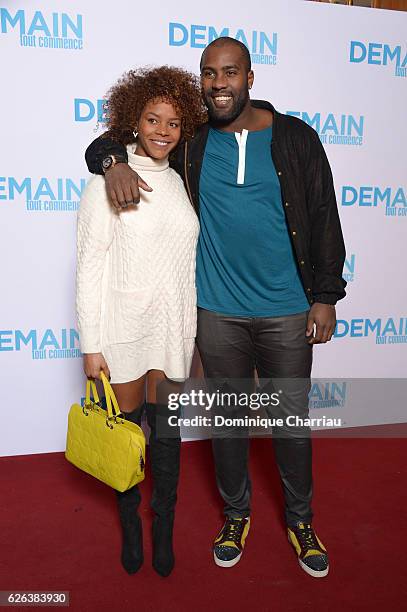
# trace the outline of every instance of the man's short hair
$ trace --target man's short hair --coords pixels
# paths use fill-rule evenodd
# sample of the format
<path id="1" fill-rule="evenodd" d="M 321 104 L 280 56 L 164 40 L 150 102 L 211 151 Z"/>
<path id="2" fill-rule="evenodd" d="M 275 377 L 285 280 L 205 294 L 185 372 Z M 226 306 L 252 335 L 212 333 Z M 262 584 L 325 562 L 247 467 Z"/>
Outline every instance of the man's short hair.
<path id="1" fill-rule="evenodd" d="M 200 64 L 200 68 L 202 68 L 204 55 L 209 48 L 214 46 L 218 46 L 222 47 L 228 44 L 232 44 L 238 47 L 242 54 L 247 67 L 248 73 L 251 69 L 251 60 L 250 53 L 246 45 L 239 41 L 231 37 L 224 36 L 215 39 L 206 47 L 202 54 Z"/>

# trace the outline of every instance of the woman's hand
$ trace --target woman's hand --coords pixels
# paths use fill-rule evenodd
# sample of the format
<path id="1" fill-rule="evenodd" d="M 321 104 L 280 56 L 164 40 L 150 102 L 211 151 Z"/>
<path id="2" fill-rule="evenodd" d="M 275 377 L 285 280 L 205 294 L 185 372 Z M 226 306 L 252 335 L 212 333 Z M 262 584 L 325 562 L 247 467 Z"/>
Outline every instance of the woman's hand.
<path id="1" fill-rule="evenodd" d="M 91 354 L 84 354 L 84 370 L 87 378 L 92 379 L 100 379 L 100 374 L 102 370 L 108 380 L 110 377 L 110 372 L 107 364 L 102 354 L 103 353 L 93 353 Z"/>

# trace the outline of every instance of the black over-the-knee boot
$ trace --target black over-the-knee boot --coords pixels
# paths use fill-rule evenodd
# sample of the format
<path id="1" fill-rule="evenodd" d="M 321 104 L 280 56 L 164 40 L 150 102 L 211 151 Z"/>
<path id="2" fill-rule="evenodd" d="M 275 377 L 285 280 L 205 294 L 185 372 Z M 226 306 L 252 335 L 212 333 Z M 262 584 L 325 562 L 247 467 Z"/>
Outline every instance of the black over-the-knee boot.
<path id="1" fill-rule="evenodd" d="M 125 491 L 121 492 L 116 491 L 118 503 L 119 514 L 122 531 L 122 546 L 121 561 L 124 568 L 129 574 L 137 573 L 143 563 L 143 551 L 142 528 L 141 519 L 137 512 L 141 499 L 138 484 Z M 129 413 L 124 413 L 125 419 L 140 425 L 144 407 L 144 403 L 141 407 Z"/>
<path id="2" fill-rule="evenodd" d="M 153 524 L 153 566 L 157 573 L 164 577 L 170 575 L 175 563 L 172 540 L 173 536 L 174 512 L 177 499 L 177 488 L 179 476 L 181 442 L 178 427 L 169 427 L 168 422 L 168 416 L 177 416 L 179 412 L 169 411 L 167 405 L 147 403 L 147 420 L 151 430 L 149 443 L 151 464 L 153 477 L 153 491 L 151 506 L 155 513 Z"/>

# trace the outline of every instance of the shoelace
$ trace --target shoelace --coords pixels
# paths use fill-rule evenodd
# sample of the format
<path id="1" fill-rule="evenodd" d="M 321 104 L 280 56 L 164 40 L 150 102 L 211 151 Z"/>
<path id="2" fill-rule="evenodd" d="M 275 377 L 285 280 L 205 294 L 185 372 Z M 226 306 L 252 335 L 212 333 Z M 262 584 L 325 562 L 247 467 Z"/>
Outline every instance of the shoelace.
<path id="1" fill-rule="evenodd" d="M 240 541 L 242 532 L 244 528 L 244 520 L 242 519 L 233 521 L 233 520 L 228 521 L 226 524 L 222 540 L 225 541 L 233 541 L 236 545 L 240 545 Z"/>
<path id="2" fill-rule="evenodd" d="M 307 525 L 300 523 L 296 529 L 296 533 L 299 539 L 302 546 L 306 551 L 312 549 L 316 550 L 320 550 L 320 546 L 316 538 L 315 533 L 311 526 L 312 525 Z M 299 526 L 303 524 L 303 527 Z"/>

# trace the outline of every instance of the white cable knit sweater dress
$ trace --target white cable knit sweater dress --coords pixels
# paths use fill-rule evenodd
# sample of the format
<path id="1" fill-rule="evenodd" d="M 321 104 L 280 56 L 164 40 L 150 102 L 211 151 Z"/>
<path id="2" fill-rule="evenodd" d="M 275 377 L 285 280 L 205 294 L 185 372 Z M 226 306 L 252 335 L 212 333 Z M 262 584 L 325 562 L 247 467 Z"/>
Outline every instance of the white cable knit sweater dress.
<path id="1" fill-rule="evenodd" d="M 195 270 L 196 247 L 199 230 L 198 219 L 189 201 L 181 177 L 164 162 L 133 154 L 135 145 L 128 145 L 129 164 L 154 190 L 150 193 L 141 190 L 141 203 L 117 213 L 107 199 L 104 177 L 96 176 L 91 178 L 82 195 L 78 217 L 77 244 L 77 315 L 82 353 L 102 353 L 107 361 L 113 383 L 123 383 L 137 379 L 151 369 L 163 370 L 169 379 L 186 379 L 189 374 L 193 354 L 196 331 L 196 303 Z"/>

